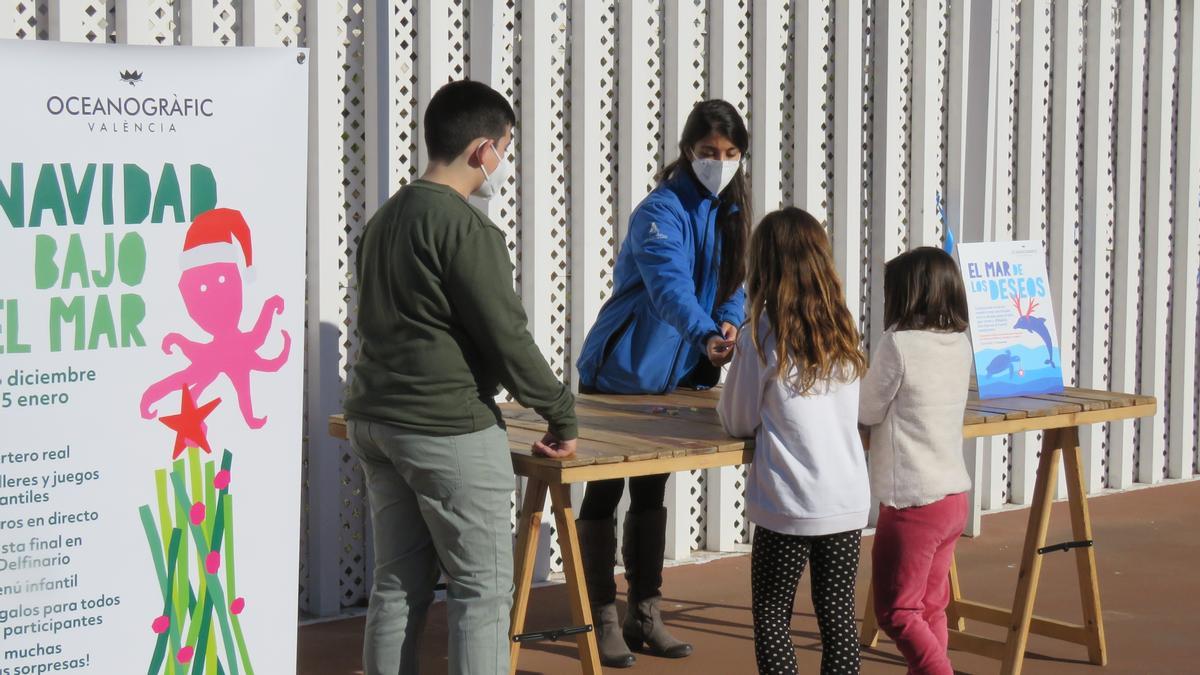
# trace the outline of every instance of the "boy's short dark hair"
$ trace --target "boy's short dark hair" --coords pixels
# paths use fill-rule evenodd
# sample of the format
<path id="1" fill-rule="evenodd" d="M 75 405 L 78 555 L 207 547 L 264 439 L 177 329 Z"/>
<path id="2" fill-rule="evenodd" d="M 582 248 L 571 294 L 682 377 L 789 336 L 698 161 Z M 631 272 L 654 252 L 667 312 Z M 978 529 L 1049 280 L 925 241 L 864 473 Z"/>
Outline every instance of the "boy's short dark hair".
<path id="1" fill-rule="evenodd" d="M 504 136 L 508 128 L 517 124 L 513 108 L 501 94 L 483 83 L 467 80 L 462 80 L 446 84 L 434 94 L 424 113 L 424 136 L 429 160 L 450 162 L 459 156 L 475 138 L 499 139 Z"/>
<path id="2" fill-rule="evenodd" d="M 886 263 L 884 275 L 884 328 L 895 331 L 918 330 L 966 331 L 969 325 L 968 309 L 965 288 L 958 266 L 950 255 L 941 249 L 932 247 L 921 247 L 901 254 Z"/>

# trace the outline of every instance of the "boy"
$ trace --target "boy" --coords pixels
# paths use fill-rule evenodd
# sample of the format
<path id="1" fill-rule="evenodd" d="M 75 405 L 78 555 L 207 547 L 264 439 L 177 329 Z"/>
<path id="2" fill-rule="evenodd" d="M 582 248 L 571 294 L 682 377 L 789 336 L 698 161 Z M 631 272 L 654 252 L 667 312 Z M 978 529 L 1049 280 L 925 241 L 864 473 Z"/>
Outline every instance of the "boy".
<path id="1" fill-rule="evenodd" d="M 501 383 L 521 404 L 533 408 L 549 422 L 549 432 L 533 451 L 549 457 L 566 457 L 574 453 L 577 429 L 573 395 L 553 374 L 528 332 L 526 316 L 512 286 L 512 267 L 502 232 L 465 199 L 472 193 L 491 198 L 511 171 L 506 157 L 516 116 L 503 96 L 480 82 L 462 81 L 445 85 L 431 100 L 423 118 L 429 165 L 422 178 L 402 188 L 377 211 L 364 230 L 356 261 L 359 290 L 358 330 L 363 341 L 345 406 L 352 448 L 363 466 L 373 518 L 376 566 L 364 640 L 364 670 L 369 675 L 417 673 L 419 637 L 441 567 L 448 579 L 449 667 L 451 673 L 507 673 L 513 560 L 508 501 L 515 484 L 506 436 L 494 398 Z"/>

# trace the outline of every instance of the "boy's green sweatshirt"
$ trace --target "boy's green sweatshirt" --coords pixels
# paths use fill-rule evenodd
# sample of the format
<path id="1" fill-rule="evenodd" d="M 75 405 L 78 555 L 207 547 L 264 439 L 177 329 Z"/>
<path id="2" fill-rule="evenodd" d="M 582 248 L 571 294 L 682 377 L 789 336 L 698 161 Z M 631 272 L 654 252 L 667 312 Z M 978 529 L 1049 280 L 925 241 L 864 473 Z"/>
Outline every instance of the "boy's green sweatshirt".
<path id="1" fill-rule="evenodd" d="M 358 330 L 362 341 L 344 410 L 348 418 L 384 422 L 416 433 L 437 436 L 462 435 L 497 425 L 501 415 L 494 401 L 501 384 L 523 405 L 534 409 L 549 422 L 549 430 L 561 439 L 573 439 L 578 434 L 573 395 L 555 376 L 528 331 L 526 314 L 512 286 L 513 270 L 503 233 L 481 212 L 450 187 L 420 179 L 399 190 L 372 216 L 362 236 L 356 259 L 358 290 Z"/>

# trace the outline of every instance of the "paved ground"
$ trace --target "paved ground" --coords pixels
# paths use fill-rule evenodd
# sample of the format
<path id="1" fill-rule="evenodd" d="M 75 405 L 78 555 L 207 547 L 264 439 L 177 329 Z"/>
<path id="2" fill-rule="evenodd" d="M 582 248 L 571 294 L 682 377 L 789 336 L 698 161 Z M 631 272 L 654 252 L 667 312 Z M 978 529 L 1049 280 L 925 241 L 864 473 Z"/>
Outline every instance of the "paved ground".
<path id="1" fill-rule="evenodd" d="M 1200 615 L 1200 539 L 1196 517 L 1200 512 L 1200 481 L 1092 498 L 1090 504 L 1097 548 L 1101 594 L 1110 660 L 1106 669 L 1087 664 L 1084 648 L 1033 636 L 1024 672 L 1030 675 L 1200 673 L 1200 641 L 1197 637 L 1197 620 Z M 749 590 L 749 556 L 738 556 L 701 564 L 669 568 L 666 573 L 664 612 L 666 619 L 680 637 L 697 644 L 692 658 L 674 661 L 642 656 L 630 674 L 754 673 Z M 983 537 L 960 541 L 958 556 L 964 596 L 1000 605 L 1010 603 L 1028 510 L 1017 510 L 984 517 Z M 308 625 L 300 629 L 300 675 L 351 675 L 361 673 L 360 656 L 362 618 Z M 1045 561 L 1037 610 L 1039 614 L 1072 621 L 1081 619 L 1073 555 L 1055 553 Z M 805 577 L 797 597 L 793 636 L 802 672 L 819 672 L 819 640 Z M 520 662 L 520 673 L 578 673 L 573 643 L 550 643 L 524 648 Z M 532 627 L 566 625 L 570 618 L 562 585 L 534 590 L 528 626 Z M 445 605 L 437 604 L 431 614 L 423 652 L 425 673 L 445 673 Z M 905 673 L 894 647 L 884 637 L 879 649 L 863 652 L 863 673 Z M 998 662 L 953 651 L 951 656 L 960 673 L 997 673 Z M 1068 513 L 1062 503 L 1055 505 L 1049 542 L 1070 540 Z M 865 538 L 859 578 L 859 606 L 865 593 L 871 538 Z M 982 626 L 979 632 L 999 637 L 997 629 Z"/>

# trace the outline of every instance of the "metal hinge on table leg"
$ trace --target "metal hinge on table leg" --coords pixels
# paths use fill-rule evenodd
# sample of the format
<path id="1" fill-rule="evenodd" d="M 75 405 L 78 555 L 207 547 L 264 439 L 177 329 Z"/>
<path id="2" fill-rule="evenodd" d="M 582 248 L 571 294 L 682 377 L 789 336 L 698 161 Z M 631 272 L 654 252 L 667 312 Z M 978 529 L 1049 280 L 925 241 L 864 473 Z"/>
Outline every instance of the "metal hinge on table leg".
<path id="1" fill-rule="evenodd" d="M 1057 551 L 1068 551 L 1071 549 L 1093 547 L 1094 543 L 1093 540 L 1084 540 L 1078 541 L 1065 542 L 1047 546 L 1037 549 L 1037 554 L 1044 554 Z"/>
<path id="2" fill-rule="evenodd" d="M 547 640 L 552 641 L 557 641 L 563 637 L 587 633 L 592 632 L 593 626 L 590 624 L 587 625 L 561 628 L 544 631 L 523 633 L 512 636 L 512 641 L 518 643 Z"/>

